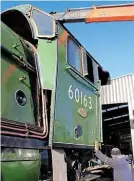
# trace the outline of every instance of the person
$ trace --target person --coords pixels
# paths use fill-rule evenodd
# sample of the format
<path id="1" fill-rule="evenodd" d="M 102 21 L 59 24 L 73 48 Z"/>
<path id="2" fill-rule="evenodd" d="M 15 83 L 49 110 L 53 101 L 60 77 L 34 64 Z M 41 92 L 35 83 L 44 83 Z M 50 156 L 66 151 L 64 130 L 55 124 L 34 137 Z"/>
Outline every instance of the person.
<path id="1" fill-rule="evenodd" d="M 129 154 L 127 160 L 128 161 L 130 165 L 132 165 L 132 161 L 133 159 L 132 154 Z"/>
<path id="2" fill-rule="evenodd" d="M 97 144 L 95 144 L 95 152 L 96 158 L 97 156 L 100 160 L 108 165 L 113 168 L 114 172 L 114 181 L 132 181 L 132 174 L 131 167 L 126 159 L 126 156 L 121 154 L 121 151 L 117 148 L 113 148 L 111 152 L 111 154 L 112 158 L 110 158 L 104 155 L 99 149 L 99 145 Z"/>

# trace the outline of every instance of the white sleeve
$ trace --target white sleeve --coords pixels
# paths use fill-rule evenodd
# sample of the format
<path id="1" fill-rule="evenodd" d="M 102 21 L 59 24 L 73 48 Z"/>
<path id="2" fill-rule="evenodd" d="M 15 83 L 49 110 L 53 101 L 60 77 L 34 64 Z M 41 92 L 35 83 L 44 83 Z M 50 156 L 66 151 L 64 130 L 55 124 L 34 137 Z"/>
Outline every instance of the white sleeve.
<path id="1" fill-rule="evenodd" d="M 102 155 L 102 152 L 98 150 L 97 150 L 95 154 L 102 162 L 105 162 L 107 158 L 103 153 Z"/>
<path id="2" fill-rule="evenodd" d="M 111 158 L 109 158 L 102 153 L 102 152 L 98 150 L 99 151 L 96 151 L 95 155 L 103 162 L 107 164 L 111 167 L 113 168 L 117 168 L 118 165 L 116 160 L 115 160 Z"/>

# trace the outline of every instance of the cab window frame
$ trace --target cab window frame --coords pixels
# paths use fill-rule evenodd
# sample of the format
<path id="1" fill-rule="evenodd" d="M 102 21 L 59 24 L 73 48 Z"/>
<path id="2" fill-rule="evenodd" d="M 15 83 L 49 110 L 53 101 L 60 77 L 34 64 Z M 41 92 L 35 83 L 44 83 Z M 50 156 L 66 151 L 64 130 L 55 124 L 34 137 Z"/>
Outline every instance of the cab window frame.
<path id="1" fill-rule="evenodd" d="M 70 35 L 68 33 L 66 41 L 66 62 L 70 67 L 71 65 L 71 68 L 83 76 L 82 69 L 82 49 L 78 42 Z M 79 60 L 80 70 L 79 70 L 69 62 L 68 53 L 68 41 L 70 40 L 78 47 L 79 51 Z"/>
<path id="2" fill-rule="evenodd" d="M 32 18 L 30 18 L 32 21 L 34 28 L 35 26 L 37 37 L 40 38 L 52 38 L 56 36 L 56 22 L 54 18 L 54 17 L 47 13 L 36 8 L 32 8 L 31 14 L 30 17 Z M 39 27 L 36 22 L 34 16 L 33 18 L 34 11 L 35 11 L 47 17 L 51 18 L 53 27 L 52 28 L 52 34 L 51 35 L 43 34 L 40 33 Z"/>
<path id="3" fill-rule="evenodd" d="M 82 55 L 83 53 L 82 58 L 82 71 L 83 77 L 87 79 L 91 84 L 94 84 L 95 82 L 94 67 L 94 60 L 93 59 L 87 51 L 83 48 L 82 49 Z M 89 72 L 90 66 L 89 64 L 91 64 L 92 68 L 91 66 L 92 72 L 90 70 Z M 86 57 L 86 71 L 85 68 L 85 60 L 84 60 Z M 90 61 L 89 63 L 88 61 L 88 57 Z M 92 73 L 92 77 L 90 76 Z M 88 77 L 89 75 L 89 79 Z"/>
<path id="4" fill-rule="evenodd" d="M 87 65 L 88 67 L 87 62 L 87 53 L 85 49 L 83 47 L 82 49 L 82 75 L 85 77 L 87 74 L 88 76 L 88 68 Z M 85 70 L 85 57 L 86 59 L 86 68 L 87 70 Z"/>

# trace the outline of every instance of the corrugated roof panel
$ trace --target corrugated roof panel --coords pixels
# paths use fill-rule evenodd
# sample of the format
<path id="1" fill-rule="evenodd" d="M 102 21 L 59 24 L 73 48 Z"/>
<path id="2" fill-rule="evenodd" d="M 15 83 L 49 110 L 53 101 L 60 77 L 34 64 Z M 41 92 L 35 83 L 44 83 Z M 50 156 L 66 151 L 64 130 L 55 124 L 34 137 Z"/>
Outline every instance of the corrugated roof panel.
<path id="1" fill-rule="evenodd" d="M 132 101 L 130 100 L 134 99 L 134 74 L 131 74 L 127 75 L 113 79 L 112 78 L 111 83 L 110 85 L 102 86 L 101 89 L 101 97 L 102 101 L 101 99 L 102 104 L 107 104 L 122 103 Z"/>

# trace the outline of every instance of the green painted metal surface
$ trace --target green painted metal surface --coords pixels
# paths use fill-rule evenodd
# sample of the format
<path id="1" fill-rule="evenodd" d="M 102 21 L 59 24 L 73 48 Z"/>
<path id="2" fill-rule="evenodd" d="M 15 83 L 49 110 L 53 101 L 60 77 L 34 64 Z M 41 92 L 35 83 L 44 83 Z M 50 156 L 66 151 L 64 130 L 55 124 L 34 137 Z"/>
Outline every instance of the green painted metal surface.
<path id="1" fill-rule="evenodd" d="M 11 149 L 12 150 L 11 148 L 9 153 L 9 150 L 2 152 L 1 157 L 1 175 L 2 181 L 37 181 L 39 180 L 40 166 L 40 162 L 39 151 L 37 150 L 31 150 L 15 149 L 15 153 L 11 153 Z"/>
<path id="2" fill-rule="evenodd" d="M 2 53 L 1 60 L 1 96 L 1 116 L 10 120 L 21 122 L 34 124 L 34 119 L 32 102 L 30 82 L 29 81 L 29 73 L 25 70 L 27 69 L 22 68 L 17 64 L 15 62 L 12 58 Z M 8 50 L 19 56 L 23 56 L 24 58 L 28 58 L 27 57 L 24 51 L 25 51 L 17 35 L 14 33 L 6 26 L 2 23 L 1 28 L 1 33 L 2 35 L 1 40 L 2 46 L 3 46 Z M 18 90 L 19 90 L 23 91 L 26 96 L 27 100 L 27 101 L 26 105 L 22 106 L 21 106 L 17 103 L 15 95 Z M 23 82 L 22 82 L 18 79 L 23 77 L 24 75 L 27 79 Z M 12 47 L 15 45 L 18 44 L 17 48 Z"/>
<path id="3" fill-rule="evenodd" d="M 39 65 L 42 87 L 44 89 L 48 89 L 52 90 L 51 115 L 51 125 L 53 133 L 53 142 L 70 143 L 75 144 L 94 145 L 94 140 L 101 140 L 100 126 L 101 126 L 100 118 L 99 95 L 96 91 L 96 88 L 73 70 L 66 62 L 66 37 L 63 36 L 63 42 L 59 44 L 59 38 L 51 41 L 44 39 L 39 39 L 38 45 Z M 25 122 L 29 121 L 30 123 L 34 123 L 32 105 L 30 101 L 31 97 L 30 89 L 29 76 L 27 72 L 17 67 L 6 81 L 8 84 L 6 82 L 3 86 L 3 90 L 2 91 L 6 94 L 3 98 L 3 102 L 7 102 L 8 94 L 5 90 L 7 90 L 6 84 L 10 87 L 11 95 L 13 95 L 16 88 L 23 89 L 27 94 L 28 100 L 26 110 L 19 107 L 15 107 L 15 102 L 13 108 L 9 109 L 10 116 L 7 112 L 5 108 L 7 105 L 3 105 L 3 110 L 2 112 L 5 117 L 7 116 L 11 119 L 16 120 L 21 120 Z M 7 35 L 2 41 L 2 43 L 6 48 L 20 56 L 20 51 L 22 56 L 26 59 L 28 57 L 25 53 L 24 48 L 20 42 L 17 35 L 13 34 L 11 37 L 11 31 L 6 27 L 2 34 L 6 33 Z M 9 61 L 7 57 L 3 57 L 2 61 L 3 77 L 6 69 L 11 66 Z M 23 85 L 21 82 L 17 81 L 22 74 L 28 78 L 26 83 L 28 86 Z M 65 30 L 58 25 L 58 33 L 60 37 L 64 34 Z M 28 6 L 24 6 L 27 8 L 19 7 L 22 11 L 28 10 Z M 9 85 L 15 80 L 16 84 L 13 86 Z M 10 97 L 9 101 L 13 102 L 13 96 Z M 15 48 L 16 42 L 19 46 Z M 6 42 L 9 40 L 10 44 Z M 97 83 L 95 87 L 98 87 Z M 82 116 L 83 113 L 86 116 Z"/>
<path id="4" fill-rule="evenodd" d="M 32 6 L 29 4 L 23 4 L 25 5 L 21 5 L 15 6 L 14 7 L 7 9 L 9 10 L 13 10 L 11 9 L 16 10 L 17 10 L 21 12 L 25 15 L 28 14 Z"/>
<path id="5" fill-rule="evenodd" d="M 98 94 L 99 93 L 96 104 L 96 118 L 97 122 L 96 127 L 96 141 L 101 142 L 103 142 L 103 138 L 102 127 L 102 113 L 101 109 L 102 109 L 100 93 L 101 83 L 100 81 L 97 81 L 95 85 L 98 89 L 99 90 Z"/>
<path id="6" fill-rule="evenodd" d="M 55 57 L 57 57 L 57 53 L 56 40 L 52 41 L 41 39 L 39 39 L 38 51 L 39 57 L 39 63 L 41 79 L 43 89 L 47 89 L 51 90 L 54 89 L 55 85 L 56 67 L 57 61 L 56 63 L 57 58 Z"/>
<path id="7" fill-rule="evenodd" d="M 66 62 L 66 39 L 63 35 L 63 42 L 59 44 L 59 37 L 52 40 L 53 41 L 38 38 L 39 69 L 42 86 L 42 88 L 52 90 L 50 113 L 49 143 L 62 143 L 66 144 L 70 143 L 72 144 L 93 146 L 96 140 L 101 141 L 101 136 L 100 102 L 100 98 L 97 91 L 97 87 L 99 91 L 99 82 L 94 86 L 88 82 L 81 76 L 74 71 Z M 1 92 L 2 96 L 1 101 L 2 106 L 1 111 L 2 117 L 15 121 L 20 121 L 24 123 L 29 123 L 34 124 L 35 122 L 33 112 L 34 114 L 32 102 L 30 79 L 28 71 L 16 64 L 14 60 L 10 58 L 6 55 L 2 54 L 1 61 L 1 67 L 2 71 L 1 79 L 2 87 Z M 40 163 L 39 150 L 15 149 L 15 152 L 6 151 L 1 153 L 1 165 L 2 181 L 39 181 Z M 29 53 L 23 45 L 18 36 L 2 23 L 1 22 L 2 38 L 2 45 L 8 50 L 18 56 L 22 56 L 26 61 Z M 27 104 L 24 106 L 19 106 L 15 99 L 15 94 L 17 90 L 22 90 L 26 94 L 27 100 Z M 19 9 L 25 14 L 31 6 L 27 5 L 24 7 L 16 7 Z M 65 30 L 58 26 L 58 31 L 60 37 Z M 18 79 L 26 76 L 26 80 L 22 82 Z"/>
<path id="8" fill-rule="evenodd" d="M 50 118 L 50 122 L 49 139 L 49 145 L 51 146 L 53 143 L 53 124 L 54 120 L 55 102 L 55 89 L 56 81 L 57 63 L 57 40 L 53 40 L 53 41 L 43 39 L 39 39 L 38 49 L 39 61 L 40 74 L 41 78 L 42 87 L 43 89 L 47 89 L 52 91 L 51 100 L 51 105 Z"/>
<path id="9" fill-rule="evenodd" d="M 27 57 L 25 51 L 21 42 L 19 39 L 19 36 L 15 33 L 7 26 L 3 23 L 1 21 L 1 42 L 2 46 L 3 46 L 9 50 L 13 53 L 19 56 L 21 56 L 25 58 L 26 59 Z"/>
<path id="10" fill-rule="evenodd" d="M 100 110 L 98 110 L 99 99 L 99 95 L 96 93 L 96 89 L 89 83 L 80 76 L 76 74 L 72 68 L 66 68 L 68 67 L 66 63 L 66 39 L 63 43 L 58 46 L 58 71 L 57 76 L 56 99 L 55 112 L 54 131 L 53 142 L 62 143 L 82 144 L 87 145 L 93 146 L 95 141 L 96 140 L 100 139 L 100 126 L 98 116 L 98 114 Z M 80 108 L 85 112 L 86 112 L 87 116 L 83 117 L 78 113 Z M 82 135 L 79 138 L 75 136 L 75 132 L 77 125 L 80 129 L 78 133 L 78 134 Z M 62 34 L 64 30 L 61 30 L 59 26 L 59 34 Z"/>

